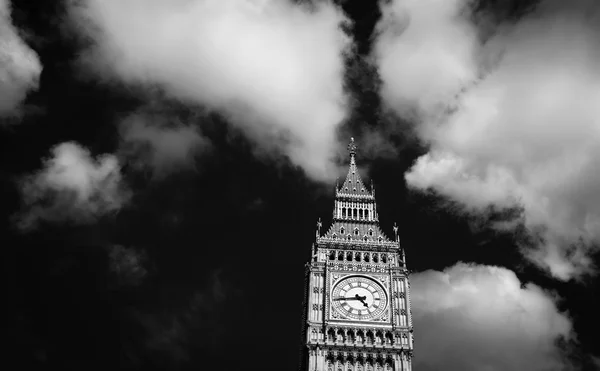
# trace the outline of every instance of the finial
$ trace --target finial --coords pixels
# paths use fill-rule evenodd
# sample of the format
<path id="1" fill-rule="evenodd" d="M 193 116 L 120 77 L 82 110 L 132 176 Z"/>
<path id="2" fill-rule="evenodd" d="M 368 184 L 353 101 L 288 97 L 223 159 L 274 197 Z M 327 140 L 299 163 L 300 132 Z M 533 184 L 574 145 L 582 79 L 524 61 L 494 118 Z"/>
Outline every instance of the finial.
<path id="1" fill-rule="evenodd" d="M 316 233 L 317 237 L 320 237 L 320 230 L 322 226 L 321 220 L 320 216 L 317 222 L 317 229 Z"/>
<path id="2" fill-rule="evenodd" d="M 354 139 L 352 136 L 350 139 L 350 142 L 348 146 L 348 150 L 350 154 L 351 158 L 352 157 L 356 154 L 357 147 L 355 144 Z"/>
<path id="3" fill-rule="evenodd" d="M 398 227 L 396 223 L 395 221 L 393 229 L 395 234 L 395 239 L 396 241 L 400 240 L 398 238 Z"/>
<path id="4" fill-rule="evenodd" d="M 404 249 L 401 249 L 402 253 L 402 260 L 404 268 L 406 268 L 406 258 Z"/>

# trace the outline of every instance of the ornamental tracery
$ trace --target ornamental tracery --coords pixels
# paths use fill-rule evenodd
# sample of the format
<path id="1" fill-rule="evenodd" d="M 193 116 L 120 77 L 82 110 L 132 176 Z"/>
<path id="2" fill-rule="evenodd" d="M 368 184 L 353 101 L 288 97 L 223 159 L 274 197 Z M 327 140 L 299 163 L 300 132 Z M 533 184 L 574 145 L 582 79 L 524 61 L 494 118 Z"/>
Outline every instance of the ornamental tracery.
<path id="1" fill-rule="evenodd" d="M 329 352 L 326 357 L 327 370 L 334 370 L 345 369 L 348 371 L 352 370 L 361 371 L 375 370 L 384 371 L 393 371 L 394 355 L 385 353 L 373 353 L 369 352 L 365 353 L 349 353 L 345 354 L 341 352 Z"/>

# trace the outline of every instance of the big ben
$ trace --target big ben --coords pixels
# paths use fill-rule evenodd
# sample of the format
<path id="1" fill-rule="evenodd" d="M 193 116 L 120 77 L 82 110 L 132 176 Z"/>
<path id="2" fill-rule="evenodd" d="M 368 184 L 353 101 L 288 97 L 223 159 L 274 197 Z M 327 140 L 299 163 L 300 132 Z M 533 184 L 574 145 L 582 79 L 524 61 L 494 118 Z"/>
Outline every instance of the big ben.
<path id="1" fill-rule="evenodd" d="M 319 220 L 310 261 L 306 264 L 304 312 L 302 329 L 301 371 L 412 371 L 413 333 L 410 305 L 410 287 L 405 255 L 398 238 L 398 228 L 394 226 L 395 238 L 391 239 L 380 229 L 374 190 L 367 188 L 360 177 L 356 163 L 357 148 L 352 138 L 348 148 L 350 159 L 349 170 L 344 183 L 336 187 L 332 224 L 325 232 L 321 232 L 321 224 Z"/>

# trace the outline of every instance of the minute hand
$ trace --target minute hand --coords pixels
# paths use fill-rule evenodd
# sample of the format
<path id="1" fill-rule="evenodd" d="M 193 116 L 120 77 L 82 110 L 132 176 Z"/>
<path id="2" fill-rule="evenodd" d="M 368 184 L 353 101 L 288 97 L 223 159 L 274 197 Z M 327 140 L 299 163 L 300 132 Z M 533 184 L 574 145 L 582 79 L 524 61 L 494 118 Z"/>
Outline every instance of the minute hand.
<path id="1" fill-rule="evenodd" d="M 349 298 L 342 297 L 338 297 L 340 298 L 335 298 L 331 300 L 338 301 L 345 300 L 349 301 L 351 300 L 362 301 L 366 300 L 366 297 L 347 297 Z"/>

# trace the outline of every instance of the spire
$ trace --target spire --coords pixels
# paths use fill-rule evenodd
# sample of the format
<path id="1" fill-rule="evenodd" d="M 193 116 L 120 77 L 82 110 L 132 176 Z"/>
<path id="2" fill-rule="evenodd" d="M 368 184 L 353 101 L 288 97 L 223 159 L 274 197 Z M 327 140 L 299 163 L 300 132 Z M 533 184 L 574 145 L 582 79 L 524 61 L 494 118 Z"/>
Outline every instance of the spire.
<path id="1" fill-rule="evenodd" d="M 350 196 L 372 196 L 371 192 L 367 189 L 362 180 L 359 174 L 355 159 L 357 150 L 357 147 L 354 141 L 354 138 L 352 137 L 347 147 L 350 157 L 350 163 L 348 173 L 345 181 L 340 188 L 338 188 L 340 194 Z"/>
<path id="2" fill-rule="evenodd" d="M 350 142 L 348 146 L 348 150 L 351 158 L 351 162 L 354 161 L 354 157 L 356 153 L 357 147 L 355 144 L 354 139 L 352 136 L 350 139 Z"/>

